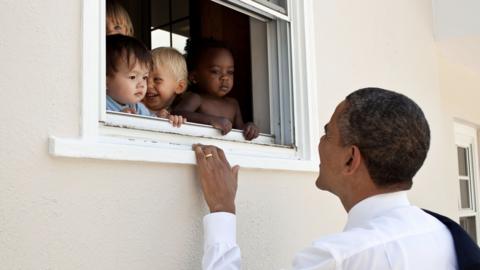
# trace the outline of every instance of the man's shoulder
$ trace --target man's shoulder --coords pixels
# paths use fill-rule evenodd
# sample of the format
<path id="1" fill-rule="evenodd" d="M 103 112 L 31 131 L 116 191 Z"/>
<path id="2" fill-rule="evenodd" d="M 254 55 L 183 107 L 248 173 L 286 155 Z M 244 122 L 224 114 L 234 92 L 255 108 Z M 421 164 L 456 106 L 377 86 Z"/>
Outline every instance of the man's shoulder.
<path id="1" fill-rule="evenodd" d="M 342 232 L 324 236 L 313 242 L 313 246 L 318 248 L 327 249 L 341 258 L 346 258 L 356 254 L 370 250 L 374 250 L 378 247 L 393 244 L 399 241 L 404 241 L 409 238 L 414 238 L 426 234 L 432 234 L 436 235 L 448 232 L 444 226 L 434 218 L 415 207 L 412 206 L 401 209 L 397 209 L 383 215 L 378 216 L 360 225 L 346 230 Z"/>
<path id="2" fill-rule="evenodd" d="M 320 249 L 324 249 L 336 254 L 341 257 L 344 257 L 363 249 L 380 244 L 382 242 L 382 238 L 378 231 L 372 228 L 354 228 L 354 229 L 324 236 L 316 240 L 312 244 L 312 246 Z"/>

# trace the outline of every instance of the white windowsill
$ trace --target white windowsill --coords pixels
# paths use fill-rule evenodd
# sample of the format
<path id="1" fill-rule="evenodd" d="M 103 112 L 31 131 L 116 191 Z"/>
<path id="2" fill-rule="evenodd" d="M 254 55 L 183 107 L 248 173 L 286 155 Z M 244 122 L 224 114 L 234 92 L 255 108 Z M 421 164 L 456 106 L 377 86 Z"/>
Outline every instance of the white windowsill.
<path id="1" fill-rule="evenodd" d="M 138 161 L 177 164 L 196 164 L 194 152 L 191 149 L 191 144 L 184 144 L 160 142 L 149 139 L 145 139 L 121 137 L 107 137 L 99 136 L 95 140 L 78 138 L 79 139 L 73 139 L 53 137 L 49 137 L 49 151 L 51 155 L 59 157 L 91 158 L 96 159 Z M 235 164 L 245 168 L 280 170 L 313 172 L 318 170 L 318 165 L 312 161 L 293 159 L 287 152 L 271 153 L 271 151 L 260 153 L 253 151 L 228 148 L 229 143 L 225 143 L 228 145 L 222 147 L 230 164 Z M 198 141 L 203 142 L 200 137 Z M 290 153 L 295 152 L 290 149 Z"/>
<path id="2" fill-rule="evenodd" d="M 106 116 L 105 125 L 108 126 L 126 128 L 131 128 L 140 130 L 151 131 L 183 135 L 198 137 L 211 138 L 219 140 L 223 140 L 254 144 L 270 145 L 271 146 L 288 148 L 289 146 L 276 145 L 274 142 L 274 135 L 260 133 L 258 137 L 251 141 L 248 141 L 244 139 L 242 130 L 232 129 L 227 135 L 221 135 L 220 131 L 208 125 L 189 122 L 183 124 L 180 128 L 174 127 L 169 123 L 167 119 L 129 114 L 120 112 L 113 112 L 109 111 Z"/>

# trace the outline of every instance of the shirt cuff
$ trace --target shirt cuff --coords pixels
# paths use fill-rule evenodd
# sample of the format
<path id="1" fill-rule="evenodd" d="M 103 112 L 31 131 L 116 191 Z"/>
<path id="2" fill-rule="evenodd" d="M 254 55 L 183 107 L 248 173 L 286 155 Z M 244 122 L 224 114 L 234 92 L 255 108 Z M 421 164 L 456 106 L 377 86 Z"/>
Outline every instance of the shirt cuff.
<path id="1" fill-rule="evenodd" d="M 214 245 L 219 243 L 236 245 L 236 217 L 234 214 L 226 212 L 217 212 L 206 215 L 203 220 L 204 230 L 204 242 L 206 246 Z"/>

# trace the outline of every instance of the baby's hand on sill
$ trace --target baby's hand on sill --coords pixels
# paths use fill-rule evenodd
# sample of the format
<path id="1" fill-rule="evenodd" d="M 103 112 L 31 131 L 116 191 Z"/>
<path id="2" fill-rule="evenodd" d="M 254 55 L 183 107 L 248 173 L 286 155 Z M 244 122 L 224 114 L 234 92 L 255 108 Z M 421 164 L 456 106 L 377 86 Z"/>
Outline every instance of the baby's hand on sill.
<path id="1" fill-rule="evenodd" d="M 212 122 L 212 126 L 217 129 L 221 130 L 222 135 L 225 135 L 230 132 L 232 128 L 232 124 L 231 121 L 224 117 L 216 117 Z"/>
<path id="2" fill-rule="evenodd" d="M 179 127 L 184 123 L 186 122 L 186 118 L 185 118 L 180 115 L 173 115 L 166 109 L 162 109 L 161 111 L 157 112 L 157 114 L 156 115 L 161 118 L 165 118 L 168 119 L 171 124 L 175 127 Z"/>
<path id="3" fill-rule="evenodd" d="M 161 118 L 166 118 L 168 119 L 170 115 L 169 111 L 166 109 L 162 109 L 158 112 L 156 112 L 156 115 Z"/>
<path id="4" fill-rule="evenodd" d="M 122 110 L 122 112 L 132 114 L 136 114 L 136 110 L 133 108 L 126 108 Z"/>
<path id="5" fill-rule="evenodd" d="M 243 130 L 243 134 L 245 139 L 250 141 L 258 137 L 259 135 L 259 129 L 253 122 L 249 122 L 245 124 Z"/>
<path id="6" fill-rule="evenodd" d="M 180 115 L 169 115 L 168 118 L 170 123 L 175 127 L 181 127 L 181 125 L 185 123 L 187 119 L 185 118 Z"/>

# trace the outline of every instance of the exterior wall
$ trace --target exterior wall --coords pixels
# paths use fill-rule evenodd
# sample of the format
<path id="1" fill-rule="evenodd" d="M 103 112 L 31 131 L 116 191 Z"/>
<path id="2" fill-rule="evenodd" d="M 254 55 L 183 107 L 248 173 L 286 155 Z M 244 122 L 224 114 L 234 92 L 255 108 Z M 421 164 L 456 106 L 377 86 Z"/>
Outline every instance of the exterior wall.
<path id="1" fill-rule="evenodd" d="M 56 158 L 47 155 L 47 139 L 50 135 L 72 137 L 79 135 L 80 118 L 81 0 L 55 1 L 7 0 L 2 3 L 0 25 L 4 26 L 0 35 L 0 70 L 2 75 L 0 96 L 4 102 L 1 113 L 4 127 L 0 135 L 0 269 L 199 269 L 201 257 L 202 217 L 207 211 L 196 181 L 193 166 Z M 438 61 L 432 33 L 431 0 L 417 0 L 388 2 L 379 0 L 357 1 L 315 1 L 318 69 L 319 124 L 323 125 L 329 118 L 337 103 L 353 90 L 367 86 L 379 86 L 399 91 L 415 99 L 424 110 L 431 124 L 432 136 L 431 152 L 424 166 L 416 178 L 410 197 L 418 205 L 456 217 L 457 197 L 456 167 L 451 120 L 443 109 L 440 95 Z M 238 235 L 244 258 L 244 269 L 269 269 L 288 268 L 294 253 L 322 235 L 342 230 L 346 215 L 338 200 L 330 194 L 316 190 L 314 184 L 317 173 L 294 173 L 260 170 L 241 170 L 238 195 Z"/>
<path id="2" fill-rule="evenodd" d="M 479 127 L 480 125 L 480 107 L 478 103 L 480 100 L 480 70 L 465 65 L 463 61 L 459 61 L 455 58 L 446 56 L 443 54 L 439 54 L 440 87 L 444 102 L 443 101 L 444 107 L 452 117 L 468 122 Z"/>

